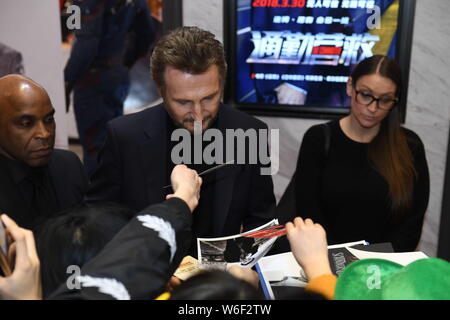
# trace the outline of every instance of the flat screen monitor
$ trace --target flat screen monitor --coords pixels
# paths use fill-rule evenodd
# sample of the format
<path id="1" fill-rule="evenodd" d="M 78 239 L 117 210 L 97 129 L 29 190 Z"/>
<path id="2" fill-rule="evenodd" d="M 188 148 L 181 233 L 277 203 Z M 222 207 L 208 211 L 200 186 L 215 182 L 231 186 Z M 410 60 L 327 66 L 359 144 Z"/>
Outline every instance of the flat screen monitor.
<path id="1" fill-rule="evenodd" d="M 346 83 L 354 67 L 365 58 L 378 54 L 387 55 L 397 60 L 402 68 L 404 83 L 408 83 L 409 66 L 415 1 L 407 0 L 224 0 L 224 42 L 229 66 L 224 100 L 228 104 L 257 115 L 290 116 L 316 118 L 334 118 L 349 113 L 350 99 L 346 93 Z M 398 106 L 404 119 L 406 108 L 407 90 L 404 90 Z"/>

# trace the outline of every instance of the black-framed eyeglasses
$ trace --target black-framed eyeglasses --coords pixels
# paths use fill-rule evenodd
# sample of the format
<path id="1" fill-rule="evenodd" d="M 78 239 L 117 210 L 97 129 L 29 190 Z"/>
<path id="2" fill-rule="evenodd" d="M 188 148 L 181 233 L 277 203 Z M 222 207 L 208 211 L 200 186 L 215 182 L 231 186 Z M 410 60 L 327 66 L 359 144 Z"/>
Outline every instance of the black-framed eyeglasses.
<path id="1" fill-rule="evenodd" d="M 372 95 L 366 92 L 357 90 L 355 87 L 356 97 L 356 102 L 363 105 L 367 107 L 373 103 L 375 100 L 377 108 L 382 110 L 387 111 L 391 109 L 397 104 L 398 100 L 399 99 L 388 98 L 386 97 L 376 98 Z"/>

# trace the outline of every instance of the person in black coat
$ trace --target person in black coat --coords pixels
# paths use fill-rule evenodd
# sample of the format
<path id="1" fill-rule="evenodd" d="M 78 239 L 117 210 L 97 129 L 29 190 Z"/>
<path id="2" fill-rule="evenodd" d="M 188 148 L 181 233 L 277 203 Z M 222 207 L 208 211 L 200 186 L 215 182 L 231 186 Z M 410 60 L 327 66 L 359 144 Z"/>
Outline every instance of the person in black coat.
<path id="1" fill-rule="evenodd" d="M 130 87 L 130 70 L 139 58 L 146 55 L 149 48 L 155 38 L 155 33 L 149 8 L 146 0 L 73 0 L 71 5 L 78 6 L 80 15 L 80 26 L 74 29 L 75 40 L 72 46 L 71 53 L 64 70 L 64 74 L 66 90 L 66 108 L 69 109 L 70 94 L 73 90 L 73 106 L 80 143 L 83 149 L 83 160 L 86 171 L 90 176 L 97 165 L 97 156 L 105 140 L 106 123 L 110 120 L 123 115 L 123 109 Z"/>
<path id="2" fill-rule="evenodd" d="M 19 75 L 8 75 L 0 79 L 0 211 L 6 213 L 20 225 L 26 228 L 34 229 L 47 218 L 61 210 L 72 206 L 82 201 L 88 186 L 88 181 L 81 163 L 77 156 L 70 151 L 54 149 L 55 133 L 54 109 L 47 93 L 42 87 L 30 79 Z"/>
<path id="3" fill-rule="evenodd" d="M 425 214 L 428 205 L 430 190 L 430 179 L 424 146 L 418 134 L 400 125 L 398 103 L 403 89 L 400 66 L 392 59 L 386 56 L 376 55 L 363 61 L 356 67 L 347 83 L 347 93 L 351 99 L 351 114 L 341 119 L 311 127 L 304 135 L 298 159 L 296 171 L 277 208 L 277 216 L 282 224 L 291 221 L 296 217 L 310 218 L 324 226 L 327 231 L 328 243 L 335 244 L 363 240 L 373 243 L 390 242 L 396 252 L 416 250 L 420 239 Z M 277 246 L 281 249 L 283 240 L 279 240 Z M 290 247 L 285 246 L 284 251 Z"/>
<path id="4" fill-rule="evenodd" d="M 170 183 L 170 172 L 175 165 L 174 152 L 179 145 L 173 139 L 172 133 L 183 131 L 195 140 L 194 127 L 197 122 L 204 135 L 213 132 L 225 137 L 228 130 L 267 130 L 267 126 L 262 122 L 238 110 L 221 104 L 226 66 L 222 44 L 213 37 L 212 33 L 193 27 L 185 27 L 174 30 L 157 43 L 152 56 L 151 65 L 153 77 L 163 98 L 164 103 L 135 114 L 129 115 L 110 121 L 107 127 L 106 142 L 99 156 L 99 166 L 91 178 L 92 184 L 87 196 L 87 201 L 115 201 L 140 211 L 148 205 L 162 201 L 171 188 L 163 188 Z M 270 164 L 245 162 L 240 164 L 237 160 L 233 163 L 203 176 L 204 181 L 201 193 L 201 201 L 194 215 L 193 228 L 194 237 L 217 237 L 240 233 L 241 229 L 248 230 L 272 220 L 273 215 L 270 209 L 275 203 L 272 176 L 261 174 L 261 169 L 267 168 Z M 183 158 L 183 163 L 200 173 L 226 161 L 210 164 L 203 157 L 209 145 L 204 143 L 198 151 L 194 141 L 190 146 L 193 157 Z M 219 160 L 228 159 L 227 150 L 219 150 L 226 156 Z M 248 157 L 251 145 L 247 143 L 245 151 Z M 239 150 L 232 159 L 240 157 Z M 201 158 L 200 162 L 194 161 L 197 156 Z M 195 254 L 195 244 L 190 254 Z"/>
<path id="5" fill-rule="evenodd" d="M 135 215 L 103 249 L 94 258 L 77 270 L 73 268 L 73 274 L 48 298 L 53 299 L 85 300 L 112 299 L 124 300 L 133 299 L 152 299 L 162 293 L 170 277 L 178 266 L 188 250 L 191 234 L 192 212 L 198 204 L 202 178 L 194 171 L 183 165 L 179 165 L 174 168 L 171 177 L 174 193 L 167 196 L 167 200 L 158 204 L 151 205 Z M 15 244 L 16 259 L 11 276 L 0 277 L 0 297 L 8 299 L 42 299 L 41 282 L 39 273 L 40 265 L 32 232 L 19 226 L 5 214 L 0 217 Z M 68 255 L 75 255 L 73 251 L 69 250 Z"/>

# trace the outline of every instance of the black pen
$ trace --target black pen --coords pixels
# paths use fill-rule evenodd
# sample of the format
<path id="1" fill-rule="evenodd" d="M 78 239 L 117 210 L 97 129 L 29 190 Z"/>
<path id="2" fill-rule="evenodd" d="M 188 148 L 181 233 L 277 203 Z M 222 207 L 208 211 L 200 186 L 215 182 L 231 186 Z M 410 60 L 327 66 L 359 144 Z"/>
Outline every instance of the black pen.
<path id="1" fill-rule="evenodd" d="M 199 176 L 201 176 L 206 174 L 217 170 L 224 166 L 229 164 L 233 164 L 234 162 L 234 160 L 231 160 L 224 163 L 208 169 L 203 171 L 200 174 L 199 172 Z M 170 187 L 172 186 L 171 184 L 163 187 L 163 189 L 165 189 Z"/>

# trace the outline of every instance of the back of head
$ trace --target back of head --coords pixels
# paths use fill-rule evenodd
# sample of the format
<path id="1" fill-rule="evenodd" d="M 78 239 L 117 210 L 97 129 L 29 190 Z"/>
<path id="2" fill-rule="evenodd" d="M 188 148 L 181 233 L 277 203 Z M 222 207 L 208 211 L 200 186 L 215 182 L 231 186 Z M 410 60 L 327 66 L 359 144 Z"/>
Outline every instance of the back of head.
<path id="1" fill-rule="evenodd" d="M 104 203 L 102 204 L 82 204 L 63 212 L 58 216 L 47 221 L 38 231 L 37 242 L 38 253 L 41 261 L 41 270 L 43 291 L 44 297 L 51 293 L 61 284 L 65 282 L 67 278 L 73 274 L 66 269 L 70 266 L 76 266 L 80 268 L 98 254 L 113 237 L 125 226 L 135 213 L 133 210 L 113 204 Z"/>
<path id="2" fill-rule="evenodd" d="M 150 67 L 153 79 L 159 88 L 164 89 L 164 72 L 167 66 L 169 66 L 187 73 L 194 74 L 201 74 L 208 70 L 210 66 L 217 65 L 222 84 L 224 84 L 227 67 L 223 46 L 215 37 L 211 32 L 195 27 L 184 26 L 176 29 L 163 36 L 158 42 L 154 48 L 150 62 Z"/>
<path id="3" fill-rule="evenodd" d="M 258 291 L 258 290 L 249 283 L 243 280 L 237 278 L 227 272 L 218 270 L 211 270 L 202 272 L 188 279 L 175 289 L 171 297 L 172 300 L 259 300 L 263 299 L 262 295 Z"/>

